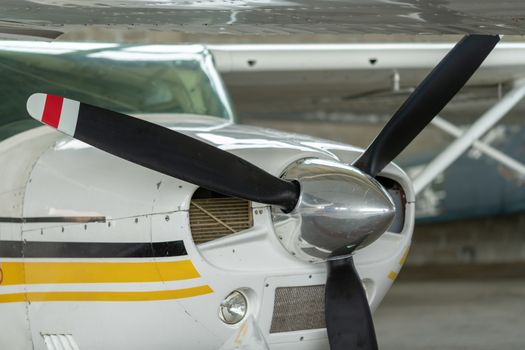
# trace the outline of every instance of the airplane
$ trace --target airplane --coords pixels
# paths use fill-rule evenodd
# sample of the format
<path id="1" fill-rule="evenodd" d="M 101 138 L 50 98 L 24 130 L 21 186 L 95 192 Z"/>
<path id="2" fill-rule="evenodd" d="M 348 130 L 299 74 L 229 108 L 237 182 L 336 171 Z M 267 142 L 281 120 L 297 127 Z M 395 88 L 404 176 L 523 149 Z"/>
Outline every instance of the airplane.
<path id="1" fill-rule="evenodd" d="M 37 90 L 27 99 L 27 114 L 49 127 L 33 128 L 0 142 L 2 173 L 0 216 L 0 348 L 5 349 L 199 349 L 240 348 L 245 340 L 257 343 L 263 349 L 378 349 L 371 315 L 391 286 L 406 259 L 414 226 L 414 187 L 409 177 L 391 161 L 420 133 L 464 85 L 501 39 L 496 35 L 467 35 L 451 50 L 412 93 L 366 150 L 334 142 L 233 124 L 230 119 L 211 115 L 190 113 L 131 116 L 100 105 Z M 226 116 L 232 111 L 226 92 L 207 52 L 181 45 L 179 56 L 191 61 L 210 82 L 212 97 Z"/>

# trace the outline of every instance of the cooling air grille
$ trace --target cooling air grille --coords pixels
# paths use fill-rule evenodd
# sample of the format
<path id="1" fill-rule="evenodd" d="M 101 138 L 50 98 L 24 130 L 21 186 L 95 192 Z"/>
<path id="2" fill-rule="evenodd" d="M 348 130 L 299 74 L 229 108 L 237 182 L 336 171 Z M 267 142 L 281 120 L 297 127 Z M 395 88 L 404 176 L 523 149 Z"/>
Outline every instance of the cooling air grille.
<path id="1" fill-rule="evenodd" d="M 280 287 L 275 289 L 275 297 L 273 315 L 271 324 L 270 333 L 287 332 L 314 329 L 325 328 L 324 301 L 325 285 L 315 285 L 313 286 L 285 287 Z"/>
<path id="2" fill-rule="evenodd" d="M 47 350 L 78 350 L 80 349 L 78 345 L 72 335 L 68 334 L 42 334 L 43 339 Z"/>
<path id="3" fill-rule="evenodd" d="M 193 239 L 196 244 L 203 243 L 223 237 L 252 227 L 253 225 L 251 202 L 241 199 L 229 197 L 207 198 L 196 198 L 194 197 L 191 202 L 190 209 L 190 223 Z"/>

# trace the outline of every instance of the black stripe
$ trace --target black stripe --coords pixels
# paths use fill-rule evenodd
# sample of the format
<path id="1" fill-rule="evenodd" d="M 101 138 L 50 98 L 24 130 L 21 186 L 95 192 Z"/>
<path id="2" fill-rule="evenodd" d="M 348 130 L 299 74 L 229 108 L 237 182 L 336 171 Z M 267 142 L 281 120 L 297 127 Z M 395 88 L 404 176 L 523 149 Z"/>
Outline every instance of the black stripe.
<path id="1" fill-rule="evenodd" d="M 68 216 L 70 217 L 62 216 L 57 217 L 0 217 L 0 223 L 83 223 L 102 222 L 106 222 L 106 218 L 103 216 Z"/>
<path id="2" fill-rule="evenodd" d="M 8 34 L 29 36 L 40 37 L 50 39 L 54 39 L 63 34 L 63 32 L 53 30 L 35 29 L 27 28 L 23 28 L 12 26 L 5 26 L 3 24 L 0 28 L 0 33 L 4 33 Z"/>
<path id="3" fill-rule="evenodd" d="M 95 242 L 60 242 L 38 241 L 0 241 L 0 257 L 11 258 L 119 258 L 141 258 L 164 257 L 182 256 L 187 254 L 183 241 L 160 242 L 151 243 L 145 242 L 129 243 L 113 242 L 109 243 Z"/>

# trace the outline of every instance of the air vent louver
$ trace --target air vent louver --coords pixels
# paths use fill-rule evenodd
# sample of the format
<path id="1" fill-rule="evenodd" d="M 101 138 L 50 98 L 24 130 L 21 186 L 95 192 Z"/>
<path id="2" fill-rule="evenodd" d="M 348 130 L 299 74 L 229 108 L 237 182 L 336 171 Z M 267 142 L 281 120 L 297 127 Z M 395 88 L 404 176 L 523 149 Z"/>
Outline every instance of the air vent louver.
<path id="1" fill-rule="evenodd" d="M 252 227 L 253 223 L 252 211 L 250 202 L 246 200 L 230 197 L 221 196 L 204 190 L 199 190 L 195 194 L 191 202 L 189 215 L 190 217 L 190 223 L 193 239 L 196 244 L 208 242 Z"/>
<path id="2" fill-rule="evenodd" d="M 311 286 L 283 287 L 276 288 L 275 293 L 274 310 L 271 324 L 270 333 L 290 332 L 304 330 L 325 328 L 324 301 L 325 285 L 315 285 Z"/>

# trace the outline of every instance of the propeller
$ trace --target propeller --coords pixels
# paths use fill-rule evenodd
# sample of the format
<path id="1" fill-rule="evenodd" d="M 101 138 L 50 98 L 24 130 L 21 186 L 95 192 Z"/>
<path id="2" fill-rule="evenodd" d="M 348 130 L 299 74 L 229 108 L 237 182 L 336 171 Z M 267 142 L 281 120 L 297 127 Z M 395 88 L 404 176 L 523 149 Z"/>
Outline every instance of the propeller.
<path id="1" fill-rule="evenodd" d="M 295 210 L 301 194 L 301 185 L 295 181 L 281 179 L 232 154 L 180 133 L 146 121 L 105 109 L 54 95 L 38 93 L 29 97 L 27 104 L 28 113 L 34 118 L 94 147 L 148 168 L 222 194 L 281 207 L 285 213 Z M 373 178 L 406 147 L 463 86 L 499 41 L 499 36 L 479 35 L 468 35 L 457 44 L 413 92 L 353 166 Z M 365 291 L 354 265 L 353 258 L 346 249 L 344 256 L 336 248 L 328 261 L 328 273 L 325 296 L 325 316 L 331 350 L 377 349 L 377 342 Z M 363 247 L 361 240 L 352 247 L 358 249 Z"/>
<path id="2" fill-rule="evenodd" d="M 352 165 L 374 177 L 402 151 L 448 103 L 466 83 L 493 49 L 500 39 L 498 35 L 467 35 L 450 51 L 412 93 L 397 111 L 366 150 Z M 331 350 L 345 350 L 354 349 L 373 350 L 378 348 L 367 298 L 354 264 L 353 257 L 349 256 L 336 263 L 328 262 L 328 276 L 325 295 L 325 314 Z M 349 286 L 353 287 L 351 291 L 344 292 Z M 352 315 L 355 309 L 359 316 Z"/>
<path id="3" fill-rule="evenodd" d="M 441 61 L 412 93 L 397 111 L 362 155 L 353 165 L 374 177 L 404 149 L 445 106 L 465 84 L 500 40 L 500 36 L 482 35 L 468 35 L 463 38 Z"/>
<path id="4" fill-rule="evenodd" d="M 299 197 L 299 189 L 296 183 L 278 178 L 237 156 L 206 143 L 153 123 L 123 114 L 55 95 L 38 93 L 30 96 L 27 102 L 27 110 L 32 117 L 70 136 L 116 156 L 159 172 L 194 184 L 212 191 L 257 202 L 280 206 L 286 211 L 291 211 L 295 206 Z"/>

